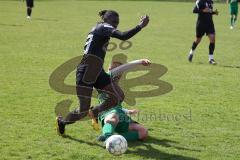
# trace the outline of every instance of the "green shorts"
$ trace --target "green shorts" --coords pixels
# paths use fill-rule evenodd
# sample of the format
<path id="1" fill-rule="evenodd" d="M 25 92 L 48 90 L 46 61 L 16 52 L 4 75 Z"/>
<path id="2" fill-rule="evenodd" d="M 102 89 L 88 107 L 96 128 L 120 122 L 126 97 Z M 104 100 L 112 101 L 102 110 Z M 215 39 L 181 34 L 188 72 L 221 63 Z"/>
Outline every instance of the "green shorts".
<path id="1" fill-rule="evenodd" d="M 115 130 L 115 132 L 119 133 L 126 132 L 128 131 L 129 125 L 129 124 L 133 122 L 131 118 L 123 111 L 121 106 L 117 106 L 113 108 L 112 108 L 105 112 L 100 115 L 99 115 L 98 119 L 101 123 L 102 127 L 104 126 L 104 120 L 106 116 L 110 114 L 115 113 L 119 116 L 119 122 L 116 127 Z"/>
<path id="2" fill-rule="evenodd" d="M 230 4 L 230 14 L 233 15 L 238 15 L 238 6 L 234 6 L 236 5 L 232 6 Z"/>

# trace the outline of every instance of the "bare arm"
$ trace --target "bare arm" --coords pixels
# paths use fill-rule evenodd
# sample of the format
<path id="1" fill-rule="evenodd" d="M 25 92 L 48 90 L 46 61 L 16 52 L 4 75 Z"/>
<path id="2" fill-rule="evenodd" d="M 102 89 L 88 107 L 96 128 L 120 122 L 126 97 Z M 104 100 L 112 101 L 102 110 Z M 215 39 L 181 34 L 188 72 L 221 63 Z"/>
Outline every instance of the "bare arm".
<path id="1" fill-rule="evenodd" d="M 132 61 L 131 62 L 124 64 L 112 69 L 110 72 L 111 72 L 112 78 L 113 78 L 122 74 L 123 73 L 132 69 L 139 65 L 143 65 L 146 66 L 150 65 L 150 61 L 147 59 L 142 59 L 138 60 Z"/>
<path id="2" fill-rule="evenodd" d="M 122 108 L 123 111 L 127 114 L 133 115 L 139 113 L 139 110 L 135 109 L 131 109 L 129 110 L 125 108 Z"/>

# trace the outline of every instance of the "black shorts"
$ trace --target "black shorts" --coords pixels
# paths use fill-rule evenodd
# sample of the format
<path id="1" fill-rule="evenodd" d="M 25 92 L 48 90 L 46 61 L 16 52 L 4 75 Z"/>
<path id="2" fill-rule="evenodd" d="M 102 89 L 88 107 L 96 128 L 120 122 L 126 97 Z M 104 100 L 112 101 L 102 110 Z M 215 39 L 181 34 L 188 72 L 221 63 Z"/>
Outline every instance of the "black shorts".
<path id="1" fill-rule="evenodd" d="M 106 73 L 103 69 L 101 71 L 96 79 L 96 81 L 92 81 L 88 82 L 88 80 L 84 79 L 85 77 L 85 73 L 87 68 L 83 66 L 78 66 L 76 74 L 76 85 L 80 86 L 84 86 L 93 88 L 93 87 L 97 89 L 103 89 L 103 88 L 111 83 L 111 79 L 110 75 Z"/>
<path id="2" fill-rule="evenodd" d="M 213 23 L 209 23 L 211 24 L 197 24 L 196 29 L 196 37 L 200 38 L 206 34 L 207 35 L 211 34 L 215 34 L 215 28 Z"/>
<path id="3" fill-rule="evenodd" d="M 34 0 L 26 0 L 26 3 L 27 7 L 33 8 L 34 6 Z"/>

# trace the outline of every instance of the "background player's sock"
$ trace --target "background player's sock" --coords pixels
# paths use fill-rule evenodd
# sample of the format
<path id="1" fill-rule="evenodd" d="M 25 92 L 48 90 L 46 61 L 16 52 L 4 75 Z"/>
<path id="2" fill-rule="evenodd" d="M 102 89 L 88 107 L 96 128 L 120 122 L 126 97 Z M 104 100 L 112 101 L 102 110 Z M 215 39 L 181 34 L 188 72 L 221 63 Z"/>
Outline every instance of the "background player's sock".
<path id="1" fill-rule="evenodd" d="M 209 61 L 213 59 L 215 57 L 213 55 L 209 55 Z"/>
<path id="2" fill-rule="evenodd" d="M 189 53 L 191 55 L 195 54 L 194 53 L 194 50 L 191 49 Z"/>
<path id="3" fill-rule="evenodd" d="M 233 24 L 234 26 L 237 20 L 237 17 L 235 17 L 234 20 Z"/>
<path id="4" fill-rule="evenodd" d="M 189 54 L 193 55 L 194 54 L 194 50 L 195 50 L 198 44 L 194 41 L 192 45 L 192 47 Z"/>
<path id="5" fill-rule="evenodd" d="M 235 18 L 231 17 L 231 24 L 232 28 L 234 24 L 234 19 Z"/>
<path id="6" fill-rule="evenodd" d="M 115 127 L 116 126 L 110 123 L 105 123 L 102 129 L 102 133 L 104 137 L 105 135 L 105 138 L 111 137 L 110 136 L 113 134 Z"/>
<path id="7" fill-rule="evenodd" d="M 215 47 L 215 43 L 210 43 L 209 46 L 209 60 L 213 59 L 213 55 Z"/>
<path id="8" fill-rule="evenodd" d="M 137 131 L 127 131 L 129 132 L 119 133 L 128 141 L 134 141 L 139 140 L 139 135 Z"/>
<path id="9" fill-rule="evenodd" d="M 31 8 L 27 8 L 27 14 L 30 18 L 32 11 L 32 9 Z"/>

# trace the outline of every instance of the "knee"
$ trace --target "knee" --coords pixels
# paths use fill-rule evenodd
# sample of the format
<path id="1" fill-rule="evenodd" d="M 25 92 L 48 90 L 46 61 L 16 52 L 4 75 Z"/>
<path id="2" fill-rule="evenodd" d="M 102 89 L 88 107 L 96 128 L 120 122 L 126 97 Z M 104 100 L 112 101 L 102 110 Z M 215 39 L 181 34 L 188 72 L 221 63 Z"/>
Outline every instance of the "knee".
<path id="1" fill-rule="evenodd" d="M 113 94 L 110 96 L 111 102 L 113 105 L 116 105 L 124 100 L 125 96 L 124 93 L 116 93 L 118 94 Z"/>
<path id="2" fill-rule="evenodd" d="M 105 123 L 111 123 L 113 125 L 117 125 L 119 123 L 119 119 L 116 117 L 112 117 L 114 118 L 107 118 L 105 119 Z"/>
<path id="3" fill-rule="evenodd" d="M 209 42 L 214 44 L 215 42 L 215 38 L 213 38 L 210 40 L 211 41 Z"/>
<path id="4" fill-rule="evenodd" d="M 198 44 L 201 42 L 201 38 L 196 38 L 195 43 Z"/>
<path id="5" fill-rule="evenodd" d="M 148 130 L 145 128 L 141 128 L 143 129 L 139 130 L 139 139 L 141 140 L 145 140 L 147 138 L 148 134 Z"/>
<path id="6" fill-rule="evenodd" d="M 114 92 L 117 98 L 118 102 L 118 103 L 123 101 L 125 97 L 123 90 L 117 85 L 119 84 L 114 84 Z"/>

